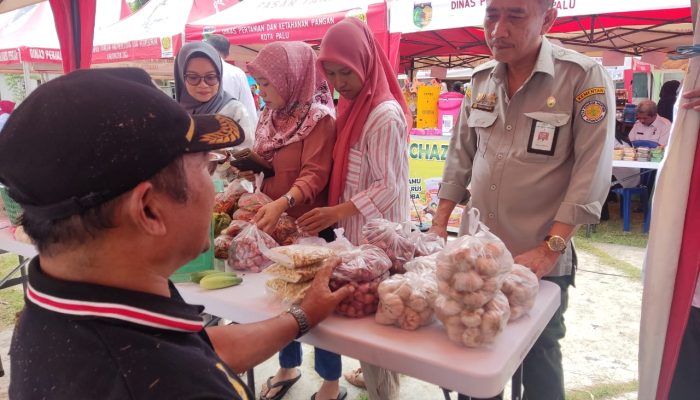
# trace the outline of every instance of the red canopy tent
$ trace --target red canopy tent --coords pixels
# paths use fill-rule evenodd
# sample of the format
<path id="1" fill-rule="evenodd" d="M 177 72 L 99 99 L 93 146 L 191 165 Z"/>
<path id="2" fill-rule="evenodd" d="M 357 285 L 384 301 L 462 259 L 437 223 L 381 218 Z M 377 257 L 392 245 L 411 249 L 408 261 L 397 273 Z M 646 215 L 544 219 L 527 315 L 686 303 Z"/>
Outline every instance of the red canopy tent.
<path id="1" fill-rule="evenodd" d="M 182 45 L 182 36 L 186 23 L 224 10 L 238 2 L 238 0 L 223 0 L 217 3 L 207 0 L 152 0 L 135 13 L 110 26 L 96 30 L 92 55 L 94 64 L 147 60 L 172 59 L 177 53 Z"/>
<path id="2" fill-rule="evenodd" d="M 690 5 L 688 0 L 669 0 L 665 2 L 646 0 L 615 2 L 604 0 L 589 0 L 585 2 L 561 1 L 554 2 L 559 9 L 559 17 L 548 36 L 559 40 L 567 47 L 581 51 L 602 50 L 612 50 L 631 55 L 637 55 L 652 51 L 672 51 L 677 45 L 689 43 L 692 30 L 690 23 Z M 390 32 L 401 33 L 400 55 L 402 66 L 410 68 L 435 65 L 454 67 L 474 65 L 489 57 L 490 53 L 484 39 L 482 25 L 485 8 L 485 2 L 439 0 L 430 2 L 429 6 L 406 0 L 396 0 L 391 3 Z"/>

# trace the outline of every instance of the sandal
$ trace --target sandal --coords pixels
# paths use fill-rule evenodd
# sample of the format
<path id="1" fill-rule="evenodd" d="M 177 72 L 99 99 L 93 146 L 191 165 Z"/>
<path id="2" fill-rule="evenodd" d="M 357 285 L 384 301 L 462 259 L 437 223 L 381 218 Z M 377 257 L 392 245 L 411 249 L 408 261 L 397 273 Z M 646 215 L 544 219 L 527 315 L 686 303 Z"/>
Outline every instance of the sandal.
<path id="1" fill-rule="evenodd" d="M 294 378 L 288 380 L 280 381 L 276 383 L 272 384 L 272 380 L 274 377 L 272 376 L 267 379 L 266 384 L 267 389 L 265 394 L 260 394 L 260 400 L 280 400 L 288 391 L 301 377 L 301 371 L 299 375 Z M 271 397 L 266 397 L 270 390 L 279 387 L 280 389 L 276 394 Z"/>
<path id="2" fill-rule="evenodd" d="M 347 391 L 345 387 L 340 386 L 339 388 L 339 392 L 338 396 L 334 399 L 330 399 L 333 400 L 343 400 L 345 399 L 347 395 Z M 311 400 L 316 400 L 316 397 L 317 393 L 315 393 L 311 396 Z"/>
<path id="3" fill-rule="evenodd" d="M 359 368 L 343 374 L 344 378 L 351 384 L 354 386 L 365 389 L 366 386 L 362 372 L 362 368 Z"/>

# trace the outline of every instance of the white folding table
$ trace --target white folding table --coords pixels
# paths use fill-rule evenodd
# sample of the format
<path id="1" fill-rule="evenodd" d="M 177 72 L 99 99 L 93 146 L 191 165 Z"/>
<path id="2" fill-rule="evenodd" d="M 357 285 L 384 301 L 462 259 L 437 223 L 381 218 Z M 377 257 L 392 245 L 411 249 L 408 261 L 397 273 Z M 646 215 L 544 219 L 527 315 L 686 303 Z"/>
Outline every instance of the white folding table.
<path id="1" fill-rule="evenodd" d="M 534 306 L 528 315 L 508 325 L 490 348 L 472 349 L 459 346 L 449 341 L 443 327 L 437 322 L 414 331 L 408 331 L 375 323 L 373 317 L 354 319 L 334 315 L 325 320 L 299 340 L 305 343 L 361 360 L 432 383 L 444 388 L 475 397 L 492 397 L 501 392 L 509 380 L 518 370 L 524 358 L 560 304 L 560 289 L 556 284 L 541 280 L 539 293 Z M 275 316 L 287 308 L 266 291 L 264 282 L 271 277 L 264 273 L 256 274 L 244 274 L 242 284 L 234 287 L 210 291 L 190 283 L 177 284 L 178 289 L 188 303 L 205 305 L 205 312 L 239 323 L 257 322 Z"/>

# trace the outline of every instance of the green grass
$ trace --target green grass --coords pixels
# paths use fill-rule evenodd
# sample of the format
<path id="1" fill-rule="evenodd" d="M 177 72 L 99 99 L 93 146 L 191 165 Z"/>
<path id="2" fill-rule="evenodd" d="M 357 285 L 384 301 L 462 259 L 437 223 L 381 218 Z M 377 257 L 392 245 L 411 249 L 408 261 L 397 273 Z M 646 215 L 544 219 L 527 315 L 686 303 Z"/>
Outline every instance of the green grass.
<path id="1" fill-rule="evenodd" d="M 620 203 L 609 203 L 609 209 L 610 219 L 607 221 L 602 221 L 592 229 L 589 238 L 585 237 L 587 227 L 583 226 L 578 230 L 576 237 L 578 243 L 581 239 L 585 239 L 591 242 L 606 243 L 622 245 L 641 248 L 646 248 L 649 235 L 642 233 L 643 217 L 643 213 L 639 213 L 633 212 L 631 216 L 630 231 L 627 233 L 623 232 L 623 219 L 620 217 L 619 210 Z M 634 201 L 631 206 L 634 209 L 639 206 Z"/>
<path id="2" fill-rule="evenodd" d="M 24 298 L 21 285 L 1 290 L 0 291 L 0 330 L 8 329 L 14 327 L 17 312 L 21 310 L 24 305 Z M 18 264 L 18 256 L 11 254 L 2 254 L 0 257 L 0 277 L 4 277 L 8 273 Z"/>
<path id="3" fill-rule="evenodd" d="M 641 282 L 641 269 L 623 260 L 621 260 L 610 255 L 606 252 L 596 247 L 593 241 L 589 238 L 577 237 L 576 242 L 576 249 L 589 253 L 598 258 L 600 263 L 616 270 L 622 275 L 633 281 L 637 282 Z"/>
<path id="4" fill-rule="evenodd" d="M 638 390 L 639 384 L 637 380 L 633 380 L 635 381 L 611 383 L 602 383 L 578 389 L 566 391 L 566 400 L 599 400 L 610 399 L 625 394 L 635 392 Z"/>

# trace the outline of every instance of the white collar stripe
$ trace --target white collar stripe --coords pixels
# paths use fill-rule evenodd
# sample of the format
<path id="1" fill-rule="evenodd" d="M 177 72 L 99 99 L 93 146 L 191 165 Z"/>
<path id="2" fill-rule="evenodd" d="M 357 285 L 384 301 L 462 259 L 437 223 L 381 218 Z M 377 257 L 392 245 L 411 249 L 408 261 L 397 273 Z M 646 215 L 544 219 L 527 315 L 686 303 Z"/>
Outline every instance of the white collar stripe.
<path id="1" fill-rule="evenodd" d="M 200 332 L 203 328 L 203 322 L 200 320 L 188 320 L 170 316 L 116 303 L 106 303 L 82 301 L 64 299 L 44 294 L 37 291 L 30 285 L 27 286 L 27 297 L 34 303 L 43 308 L 60 313 L 72 315 L 101 317 L 118 319 L 137 324 L 158 328 L 187 332 Z"/>

